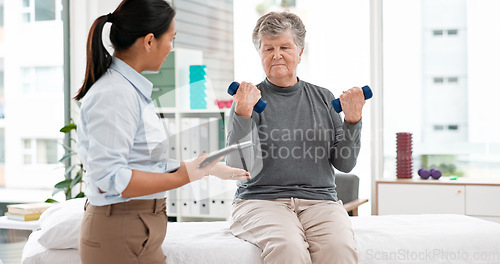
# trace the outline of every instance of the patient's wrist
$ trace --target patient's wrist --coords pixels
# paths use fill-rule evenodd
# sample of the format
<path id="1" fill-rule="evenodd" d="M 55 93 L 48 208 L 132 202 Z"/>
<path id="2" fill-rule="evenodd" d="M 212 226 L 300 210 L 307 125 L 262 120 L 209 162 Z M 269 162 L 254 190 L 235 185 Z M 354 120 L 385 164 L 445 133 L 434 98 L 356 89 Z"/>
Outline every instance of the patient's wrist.
<path id="1" fill-rule="evenodd" d="M 242 105 L 240 104 L 236 104 L 235 109 L 235 113 L 239 116 L 247 118 L 251 118 L 253 109 L 253 107 L 249 106 Z"/>

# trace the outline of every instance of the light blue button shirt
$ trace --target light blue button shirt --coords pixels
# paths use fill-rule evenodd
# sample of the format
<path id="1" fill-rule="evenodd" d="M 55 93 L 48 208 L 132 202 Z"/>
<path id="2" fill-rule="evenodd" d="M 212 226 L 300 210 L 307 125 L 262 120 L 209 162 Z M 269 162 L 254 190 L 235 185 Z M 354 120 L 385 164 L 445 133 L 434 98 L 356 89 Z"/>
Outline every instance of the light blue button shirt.
<path id="1" fill-rule="evenodd" d="M 180 162 L 168 159 L 168 141 L 163 124 L 156 114 L 151 97 L 153 85 L 144 77 L 120 59 L 113 57 L 112 64 L 106 72 L 89 90 L 82 100 L 80 119 L 77 129 L 77 151 L 86 171 L 83 179 L 87 186 L 85 193 L 92 205 L 99 206 L 128 201 L 134 199 L 152 199 L 165 197 L 165 192 L 133 198 L 124 198 L 121 194 L 130 182 L 133 169 L 142 171 L 162 173 L 180 166 Z M 99 189 L 105 192 L 100 194 Z"/>

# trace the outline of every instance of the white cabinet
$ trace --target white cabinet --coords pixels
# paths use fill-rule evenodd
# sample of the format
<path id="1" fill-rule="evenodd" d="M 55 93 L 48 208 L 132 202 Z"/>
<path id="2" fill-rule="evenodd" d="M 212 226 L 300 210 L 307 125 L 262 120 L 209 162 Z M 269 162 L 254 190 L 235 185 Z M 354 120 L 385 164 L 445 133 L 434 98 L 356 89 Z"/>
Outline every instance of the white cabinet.
<path id="1" fill-rule="evenodd" d="M 423 214 L 427 213 L 460 214 L 465 214 L 465 198 L 463 185 L 431 185 L 397 184 L 380 184 L 378 188 L 378 212 L 380 215 L 387 214 Z"/>
<path id="2" fill-rule="evenodd" d="M 377 212 L 378 215 L 398 214 L 463 214 L 498 222 L 500 222 L 500 182 L 475 181 L 465 179 L 451 180 L 448 178 L 444 177 L 438 180 L 404 179 L 381 179 L 376 182 Z"/>
<path id="3" fill-rule="evenodd" d="M 467 215 L 483 216 L 488 217 L 492 216 L 496 217 L 500 217 L 500 186 L 492 186 L 470 185 L 466 185 L 466 191 L 467 197 L 465 206 Z"/>

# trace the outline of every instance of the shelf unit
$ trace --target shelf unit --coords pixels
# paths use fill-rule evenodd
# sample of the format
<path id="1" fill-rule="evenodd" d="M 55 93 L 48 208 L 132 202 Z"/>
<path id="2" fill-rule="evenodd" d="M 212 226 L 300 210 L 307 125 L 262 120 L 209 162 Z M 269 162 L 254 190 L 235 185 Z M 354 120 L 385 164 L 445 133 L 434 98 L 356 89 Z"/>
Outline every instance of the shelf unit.
<path id="1" fill-rule="evenodd" d="M 153 92 L 152 97 L 156 107 L 156 111 L 163 122 L 169 139 L 169 158 L 180 160 L 187 160 L 200 155 L 203 151 L 208 152 L 217 150 L 225 145 L 226 129 L 224 125 L 229 113 L 229 109 L 220 109 L 212 102 L 208 103 L 207 109 L 189 109 L 189 87 L 190 83 L 189 76 L 189 65 L 203 65 L 203 54 L 200 50 L 182 49 L 176 48 L 168 55 L 159 72 L 146 72 L 142 74 L 153 83 Z M 200 180 L 167 192 L 167 212 L 170 217 L 175 217 L 177 221 L 211 221 L 228 219 L 236 186 L 235 181 L 224 181 L 212 176 Z M 208 84 L 207 93 L 207 98 L 215 98 L 213 91 Z"/>

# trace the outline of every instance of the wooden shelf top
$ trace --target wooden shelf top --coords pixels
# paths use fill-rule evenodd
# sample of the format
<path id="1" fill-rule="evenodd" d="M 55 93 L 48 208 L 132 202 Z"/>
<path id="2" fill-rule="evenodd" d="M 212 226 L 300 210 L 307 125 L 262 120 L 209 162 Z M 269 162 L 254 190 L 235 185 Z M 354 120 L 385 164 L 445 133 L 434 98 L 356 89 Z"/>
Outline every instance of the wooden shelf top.
<path id="1" fill-rule="evenodd" d="M 485 185 L 500 186 L 500 179 L 487 179 L 475 178 L 459 177 L 455 180 L 450 180 L 454 177 L 448 177 L 444 176 L 437 180 L 432 178 L 426 179 L 422 179 L 419 177 L 415 177 L 406 179 L 390 178 L 385 178 L 377 179 L 375 183 L 407 184 L 433 184 L 456 185 Z"/>

